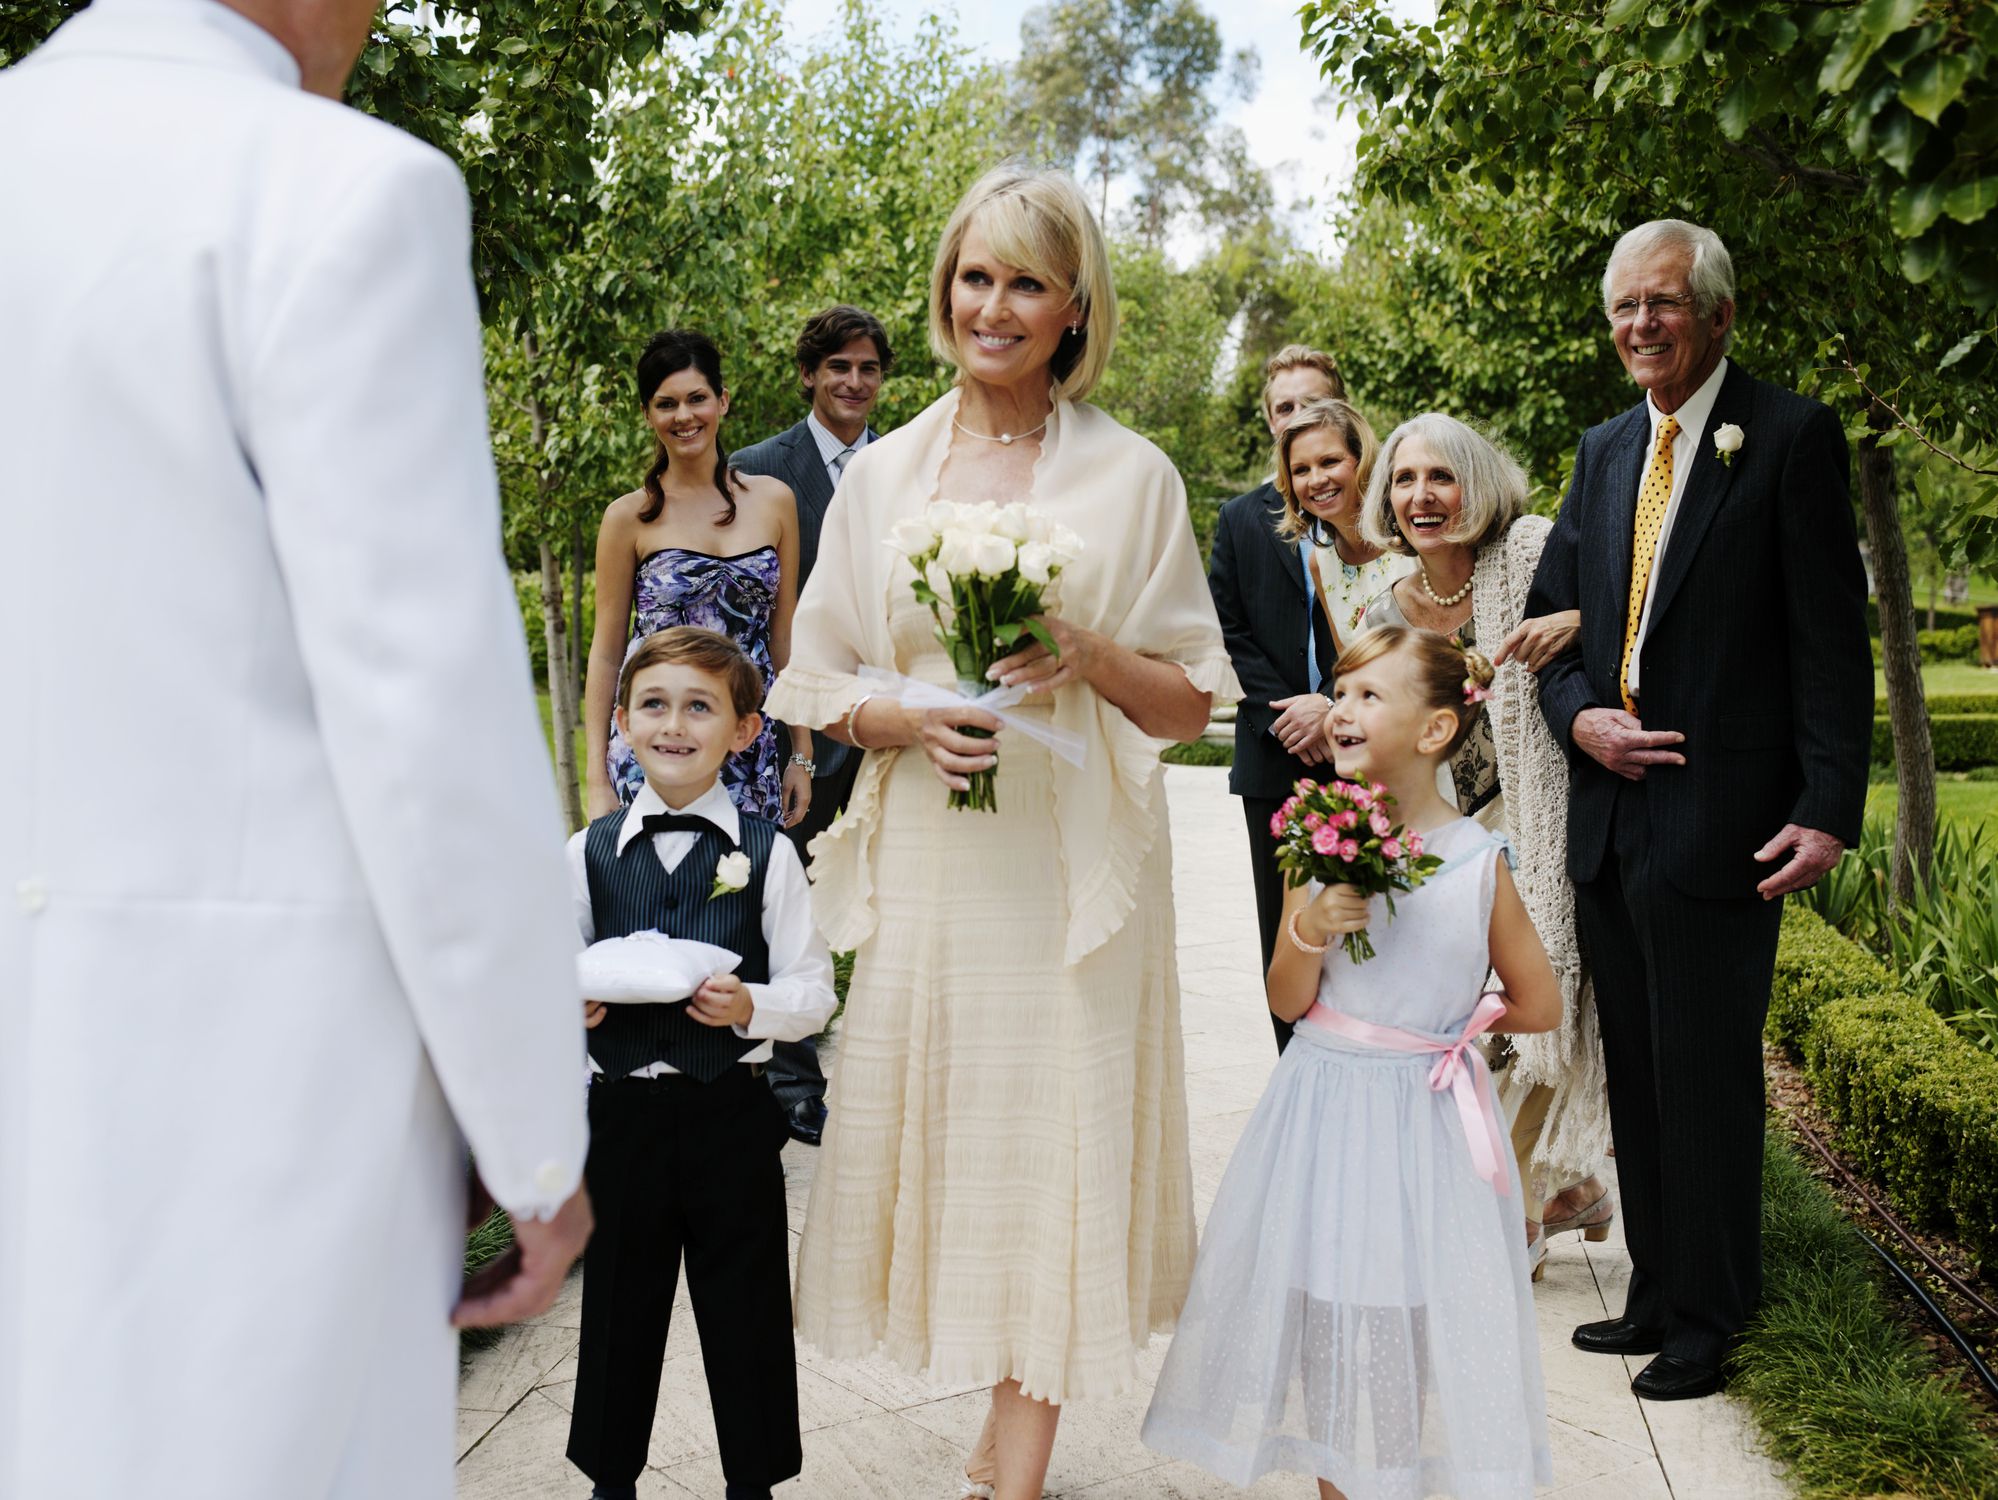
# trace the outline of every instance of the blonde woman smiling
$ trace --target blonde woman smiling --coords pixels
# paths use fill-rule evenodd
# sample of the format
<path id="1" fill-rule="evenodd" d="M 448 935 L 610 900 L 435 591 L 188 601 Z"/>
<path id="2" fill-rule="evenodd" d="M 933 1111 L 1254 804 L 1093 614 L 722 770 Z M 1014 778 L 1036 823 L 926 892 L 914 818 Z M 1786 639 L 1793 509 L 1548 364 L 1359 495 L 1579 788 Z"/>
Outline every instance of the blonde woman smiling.
<path id="1" fill-rule="evenodd" d="M 936 256 L 929 304 L 932 347 L 959 371 L 957 386 L 916 419 L 862 450 L 848 467 L 799 610 L 794 653 L 767 706 L 781 721 L 821 728 L 868 753 L 846 814 L 813 844 L 815 908 L 830 941 L 857 952 L 825 1131 L 800 1249 L 795 1315 L 801 1336 L 834 1358 L 886 1353 L 940 1383 L 990 1385 L 993 1403 L 962 1483 L 964 1495 L 1038 1500 L 1063 1401 L 1133 1390 L 1138 1347 L 1177 1316 L 1191 1268 L 1194 1239 L 1161 747 L 1201 733 L 1214 698 L 1238 691 L 1201 570 L 1179 477 L 1157 448 L 1086 403 L 1115 342 L 1117 306 L 1100 229 L 1066 175 L 1003 168 L 978 181 L 951 215 Z M 921 709 L 859 673 L 866 666 L 949 687 L 956 678 L 905 559 L 883 544 L 892 525 L 937 499 L 1030 503 L 1081 535 L 1082 555 L 1059 578 L 1046 623 L 1061 653 L 1034 644 L 997 664 L 994 676 L 1032 690 L 1022 709 L 1083 737 L 1086 761 L 1071 767 L 1024 736 L 971 737 L 963 729 L 1003 727 L 977 708 Z M 997 812 L 950 812 L 945 790 L 996 764 Z"/>

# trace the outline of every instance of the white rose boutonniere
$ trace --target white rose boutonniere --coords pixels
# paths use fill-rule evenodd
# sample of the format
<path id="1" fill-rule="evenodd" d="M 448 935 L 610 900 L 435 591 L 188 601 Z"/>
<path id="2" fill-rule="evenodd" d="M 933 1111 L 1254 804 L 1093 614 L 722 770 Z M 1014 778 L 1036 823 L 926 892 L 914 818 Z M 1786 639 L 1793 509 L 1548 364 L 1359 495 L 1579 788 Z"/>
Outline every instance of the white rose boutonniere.
<path id="1" fill-rule="evenodd" d="M 1743 429 L 1738 425 L 1727 423 L 1719 426 L 1714 432 L 1713 439 L 1716 455 L 1724 465 L 1731 465 L 1734 455 L 1742 447 L 1745 437 Z"/>
<path id="2" fill-rule="evenodd" d="M 742 890 L 747 884 L 751 874 L 751 862 L 746 854 L 738 850 L 724 856 L 718 861 L 714 881 L 709 896 L 710 900 Z"/>

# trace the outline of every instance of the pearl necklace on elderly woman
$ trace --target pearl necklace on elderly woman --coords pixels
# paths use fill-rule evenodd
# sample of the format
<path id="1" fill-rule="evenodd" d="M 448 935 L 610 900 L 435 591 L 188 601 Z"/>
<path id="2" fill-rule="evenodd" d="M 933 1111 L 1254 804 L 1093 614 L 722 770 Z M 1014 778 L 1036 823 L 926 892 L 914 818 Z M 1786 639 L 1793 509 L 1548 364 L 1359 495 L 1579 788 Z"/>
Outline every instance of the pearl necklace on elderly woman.
<path id="1" fill-rule="evenodd" d="M 1049 418 L 1044 417 L 1041 423 L 1032 428 L 1020 433 L 1003 432 L 997 435 L 981 433 L 967 427 L 953 416 L 952 425 L 959 431 L 978 440 L 993 442 L 1009 445 L 1019 439 L 1030 437 L 1042 431 L 1048 424 Z"/>
<path id="2" fill-rule="evenodd" d="M 1438 608 L 1451 608 L 1462 602 L 1472 591 L 1474 576 L 1468 578 L 1459 590 L 1449 596 L 1439 596 L 1432 587 L 1428 577 L 1425 565 L 1418 563 L 1418 578 L 1423 591 Z"/>

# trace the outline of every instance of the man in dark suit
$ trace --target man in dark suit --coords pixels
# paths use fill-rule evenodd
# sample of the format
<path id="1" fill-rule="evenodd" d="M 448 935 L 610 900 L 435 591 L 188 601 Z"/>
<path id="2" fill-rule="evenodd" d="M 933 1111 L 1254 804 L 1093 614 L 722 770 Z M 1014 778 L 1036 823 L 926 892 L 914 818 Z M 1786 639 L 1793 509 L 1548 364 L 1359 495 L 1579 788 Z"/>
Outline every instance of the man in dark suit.
<path id="1" fill-rule="evenodd" d="M 1221 506 L 1210 562 L 1209 583 L 1228 649 L 1244 694 L 1237 706 L 1230 790 L 1242 800 L 1248 834 L 1264 971 L 1272 958 L 1285 887 L 1269 822 L 1298 779 L 1313 775 L 1324 759 L 1314 733 L 1290 733 L 1293 725 L 1321 722 L 1325 706 L 1308 703 L 1331 666 L 1330 640 L 1312 638 L 1323 613 L 1311 610 L 1299 544 L 1277 534 L 1285 509 L 1273 483 L 1267 482 Z M 1298 344 L 1281 349 L 1266 365 L 1262 409 L 1273 439 L 1287 419 L 1313 400 L 1344 396 L 1343 382 L 1331 357 Z M 1271 1015 L 1280 1052 L 1289 1040 L 1292 1025 Z"/>
<path id="2" fill-rule="evenodd" d="M 847 461 L 876 436 L 868 421 L 894 357 L 882 325 L 874 316 L 854 306 L 838 305 L 811 316 L 801 331 L 795 352 L 801 395 L 811 406 L 803 421 L 730 457 L 740 472 L 774 476 L 789 484 L 795 496 L 799 521 L 798 586 L 801 596 L 814 568 L 823 521 Z M 785 1111 L 792 1136 L 808 1145 L 818 1145 L 825 1117 L 825 1081 L 812 1040 L 777 1044 L 765 1074 Z M 830 825 L 851 797 L 861 760 L 861 753 L 815 731 L 810 766 L 814 782 L 809 813 L 788 833 L 809 864 L 808 842 Z"/>
<path id="3" fill-rule="evenodd" d="M 1734 314 L 1732 265 L 1718 237 L 1697 225 L 1666 219 L 1635 228 L 1617 242 L 1602 287 L 1618 355 L 1647 399 L 1582 436 L 1570 489 L 1538 570 L 1527 614 L 1580 608 L 1579 645 L 1540 672 L 1541 709 L 1572 762 L 1568 853 L 1580 935 L 1597 994 L 1632 1281 L 1622 1316 L 1576 1329 L 1574 1343 L 1595 1352 L 1657 1355 L 1632 1382 L 1638 1395 L 1657 1400 L 1706 1395 L 1720 1386 L 1728 1353 L 1759 1299 L 1761 1154 L 1765 1107 L 1761 1044 L 1783 895 L 1811 886 L 1859 835 L 1870 747 L 1872 676 L 1863 611 L 1865 588 L 1847 485 L 1848 454 L 1840 423 L 1828 407 L 1751 377 L 1724 357 Z"/>

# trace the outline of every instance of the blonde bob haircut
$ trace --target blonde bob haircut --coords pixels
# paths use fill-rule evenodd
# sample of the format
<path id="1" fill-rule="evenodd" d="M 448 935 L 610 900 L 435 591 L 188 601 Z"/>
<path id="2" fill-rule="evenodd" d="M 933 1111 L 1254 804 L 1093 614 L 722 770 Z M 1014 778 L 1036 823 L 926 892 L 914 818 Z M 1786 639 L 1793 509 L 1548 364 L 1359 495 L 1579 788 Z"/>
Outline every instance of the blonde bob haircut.
<path id="1" fill-rule="evenodd" d="M 951 315 L 950 294 L 965 236 L 975 222 L 998 259 L 1039 279 L 1072 307 L 1080 330 L 1064 331 L 1050 364 L 1055 398 L 1082 401 L 1097 384 L 1107 366 L 1117 331 L 1117 306 L 1107 250 L 1100 228 L 1076 182 L 1065 172 L 1004 165 L 985 174 L 963 196 L 946 225 L 935 257 L 929 298 L 929 340 L 936 357 L 955 368 L 962 365 Z"/>
<path id="2" fill-rule="evenodd" d="M 1361 535 L 1373 545 L 1408 557 L 1416 549 L 1403 536 L 1394 517 L 1391 496 L 1399 449 L 1410 439 L 1419 439 L 1441 466 L 1454 475 L 1461 489 L 1461 506 L 1456 524 L 1443 537 L 1476 551 L 1502 536 L 1525 509 L 1529 485 L 1523 468 L 1504 449 L 1463 421 L 1434 411 L 1407 420 L 1389 433 L 1376 460 L 1361 516 Z"/>
<path id="3" fill-rule="evenodd" d="M 1274 448 L 1274 485 L 1283 501 L 1285 513 L 1277 531 L 1289 541 L 1307 537 L 1320 546 L 1332 544 L 1320 520 L 1306 512 L 1297 498 L 1290 474 L 1292 448 L 1298 438 L 1310 432 L 1327 428 L 1337 433 L 1357 464 L 1355 489 L 1363 497 L 1368 490 L 1379 444 L 1365 417 L 1343 398 L 1320 398 L 1302 405 L 1279 433 Z"/>

